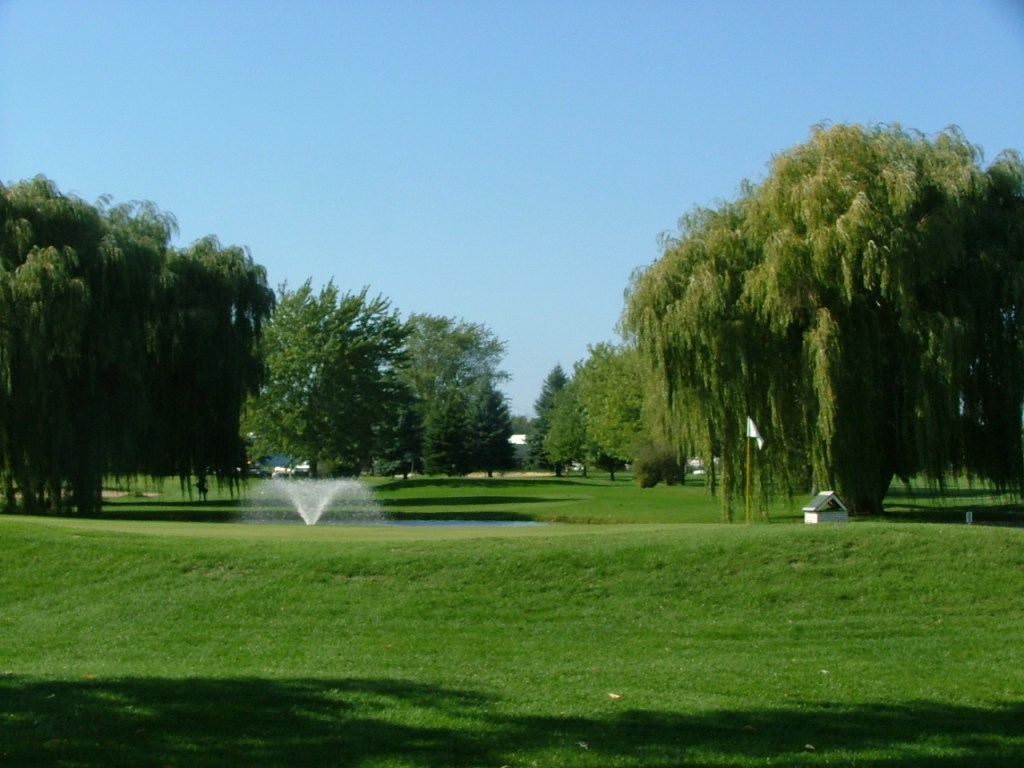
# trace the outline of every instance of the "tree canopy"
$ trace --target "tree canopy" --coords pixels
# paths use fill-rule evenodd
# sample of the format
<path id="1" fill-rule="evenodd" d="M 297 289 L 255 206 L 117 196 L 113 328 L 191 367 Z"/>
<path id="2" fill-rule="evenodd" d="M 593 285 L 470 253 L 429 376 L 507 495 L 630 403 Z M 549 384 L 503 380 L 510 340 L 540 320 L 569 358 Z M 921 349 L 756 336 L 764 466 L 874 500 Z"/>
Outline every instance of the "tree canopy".
<path id="1" fill-rule="evenodd" d="M 953 468 L 1016 490 L 1024 487 L 1020 410 L 1024 401 L 1024 166 L 1018 153 L 1006 151 L 985 168 L 979 152 L 954 128 L 930 138 L 892 126 L 839 125 L 814 129 L 809 141 L 775 157 L 764 182 L 745 185 L 737 200 L 685 215 L 678 236 L 667 240 L 663 257 L 634 278 L 623 323 L 661 387 L 664 421 L 677 445 L 720 460 L 726 510 L 741 482 L 745 418 L 752 415 L 768 442 L 756 469 L 761 489 L 808 490 L 811 485 L 836 489 L 857 512 L 877 512 L 892 479 L 922 473 L 940 484 Z"/>
<path id="2" fill-rule="evenodd" d="M 402 370 L 406 360 L 405 344 L 410 331 L 384 297 L 369 298 L 366 292 L 341 294 L 332 281 L 315 293 L 308 279 L 298 290 L 280 289 L 276 311 L 266 330 L 263 347 L 268 374 L 259 396 L 252 404 L 251 423 L 262 439 L 277 449 L 309 461 L 312 474 L 355 473 L 371 463 L 381 445 L 378 440 L 409 395 L 402 383 Z"/>
<path id="3" fill-rule="evenodd" d="M 9 507 L 19 503 L 28 511 L 68 510 L 93 511 L 99 506 L 104 473 L 190 476 L 209 472 L 234 482 L 245 457 L 238 431 L 242 399 L 257 386 L 263 373 L 256 345 L 274 302 L 263 271 L 242 248 L 226 247 L 209 237 L 182 251 L 169 245 L 176 226 L 172 217 L 146 202 L 109 207 L 106 200 L 94 205 L 61 193 L 51 181 L 41 177 L 0 189 L 0 482 Z"/>
<path id="4" fill-rule="evenodd" d="M 423 428 L 424 463 L 426 471 L 461 475 L 474 470 L 492 471 L 507 468 L 512 462 L 512 450 L 507 444 L 512 430 L 505 396 L 496 389 L 497 384 L 507 380 L 510 376 L 499 367 L 507 346 L 484 325 L 446 317 L 415 313 L 409 317 L 410 333 L 408 344 L 409 364 L 404 375 L 420 411 Z"/>
<path id="5" fill-rule="evenodd" d="M 489 478 L 494 472 L 510 468 L 515 461 L 514 448 L 510 442 L 512 431 L 512 421 L 506 396 L 496 388 L 493 381 L 486 380 L 480 384 L 470 408 L 470 419 L 472 431 L 473 460 L 474 468 L 486 472 Z"/>
<path id="6" fill-rule="evenodd" d="M 558 466 L 570 467 L 574 463 L 581 463 L 585 467 L 590 455 L 594 452 L 587 427 L 586 414 L 581 403 L 578 382 L 574 379 L 569 379 L 553 396 L 551 408 L 546 412 L 546 423 L 547 429 L 543 444 L 545 454 L 550 462 Z"/>
<path id="7" fill-rule="evenodd" d="M 527 438 L 528 448 L 528 463 L 535 468 L 554 468 L 557 474 L 561 474 L 561 464 L 559 460 L 548 455 L 545 445 L 550 425 L 550 420 L 557 395 L 568 383 L 569 378 L 560 364 L 556 364 L 545 378 L 539 395 L 534 404 L 535 417 L 530 426 Z"/>
<path id="8" fill-rule="evenodd" d="M 587 358 L 576 366 L 573 379 L 578 388 L 578 398 L 585 415 L 585 423 L 590 445 L 596 455 L 592 457 L 596 464 L 610 470 L 613 479 L 616 466 L 634 460 L 644 432 L 642 417 L 644 395 L 642 370 L 635 348 L 627 346 L 616 347 L 605 342 L 591 347 Z"/>

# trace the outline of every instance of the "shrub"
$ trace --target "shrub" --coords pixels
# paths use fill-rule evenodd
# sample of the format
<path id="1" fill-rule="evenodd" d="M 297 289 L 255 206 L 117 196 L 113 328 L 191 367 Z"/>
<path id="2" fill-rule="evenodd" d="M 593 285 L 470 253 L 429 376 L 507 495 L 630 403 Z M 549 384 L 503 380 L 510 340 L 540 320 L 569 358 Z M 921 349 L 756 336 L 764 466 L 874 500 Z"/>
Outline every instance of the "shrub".
<path id="1" fill-rule="evenodd" d="M 635 459 L 633 469 L 634 477 L 642 488 L 650 488 L 661 482 L 671 485 L 684 481 L 684 469 L 677 457 L 675 451 L 663 444 L 647 443 L 640 448 Z"/>

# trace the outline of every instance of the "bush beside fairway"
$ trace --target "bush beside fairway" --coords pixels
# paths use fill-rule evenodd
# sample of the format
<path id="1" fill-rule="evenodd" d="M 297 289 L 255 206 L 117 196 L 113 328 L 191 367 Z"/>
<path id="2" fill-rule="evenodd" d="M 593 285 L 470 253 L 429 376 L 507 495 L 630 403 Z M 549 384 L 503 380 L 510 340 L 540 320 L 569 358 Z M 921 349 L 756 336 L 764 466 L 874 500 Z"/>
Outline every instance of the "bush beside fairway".
<path id="1" fill-rule="evenodd" d="M 498 534 L 356 529 L 0 518 L 0 766 L 545 766 L 866 765 L 1017 766 L 1024 757 L 1024 606 L 1024 533 L 1012 528 L 863 523 L 842 526 L 566 526 Z"/>

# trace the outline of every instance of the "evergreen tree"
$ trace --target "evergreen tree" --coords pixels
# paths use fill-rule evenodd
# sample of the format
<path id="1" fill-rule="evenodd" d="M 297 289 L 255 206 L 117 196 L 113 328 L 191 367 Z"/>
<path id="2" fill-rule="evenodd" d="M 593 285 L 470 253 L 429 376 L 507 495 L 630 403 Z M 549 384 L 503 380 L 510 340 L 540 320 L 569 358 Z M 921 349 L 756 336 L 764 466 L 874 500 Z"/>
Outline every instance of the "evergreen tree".
<path id="1" fill-rule="evenodd" d="M 462 474 L 471 470 L 479 439 L 475 426 L 478 414 L 470 410 L 476 406 L 473 395 L 508 379 L 508 374 L 498 367 L 505 352 L 505 343 L 499 340 L 484 326 L 450 318 L 414 313 L 409 320 L 411 330 L 408 345 L 409 364 L 403 375 L 421 407 L 425 434 L 425 462 L 428 472 L 435 471 Z M 467 410 L 458 417 L 452 412 L 458 402 Z M 456 423 L 465 427 L 459 436 L 450 431 Z"/>
<path id="2" fill-rule="evenodd" d="M 511 468 L 514 462 L 514 448 L 509 440 L 512 434 L 511 419 L 506 397 L 494 387 L 493 383 L 488 382 L 482 387 L 473 404 L 472 425 L 474 436 L 473 464 L 475 469 L 485 471 L 488 477 L 493 477 L 493 472 Z"/>
<path id="3" fill-rule="evenodd" d="M 377 443 L 378 447 L 374 468 L 375 473 L 386 476 L 401 474 L 404 480 L 410 475 L 423 470 L 423 450 L 424 430 L 422 408 L 407 385 L 402 385 L 403 394 L 395 405 L 390 419 L 380 424 Z"/>
<path id="4" fill-rule="evenodd" d="M 446 474 L 450 476 L 463 476 L 472 470 L 472 443 L 469 438 L 473 435 L 472 426 L 469 418 L 468 399 L 460 390 L 453 389 L 446 392 L 440 403 L 436 403 L 434 408 L 429 411 L 425 422 L 424 437 L 424 462 L 426 474 Z"/>
<path id="5" fill-rule="evenodd" d="M 550 426 L 549 421 L 550 412 L 554 405 L 554 401 L 557 394 L 568 382 L 568 378 L 560 364 L 556 364 L 543 382 L 541 391 L 534 404 L 535 416 L 527 437 L 527 462 L 530 467 L 538 469 L 554 469 L 559 476 L 561 472 L 561 465 L 551 460 L 545 448 L 545 440 Z"/>

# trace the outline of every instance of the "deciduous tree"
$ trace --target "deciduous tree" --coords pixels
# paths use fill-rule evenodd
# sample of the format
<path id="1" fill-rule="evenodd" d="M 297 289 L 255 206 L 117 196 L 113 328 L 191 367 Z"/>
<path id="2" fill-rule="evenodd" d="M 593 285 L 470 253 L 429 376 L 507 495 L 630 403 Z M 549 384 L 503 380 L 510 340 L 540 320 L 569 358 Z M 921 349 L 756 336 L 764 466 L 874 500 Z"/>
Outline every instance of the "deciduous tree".
<path id="1" fill-rule="evenodd" d="M 834 487 L 858 512 L 877 512 L 892 479 L 923 473 L 940 484 L 952 467 L 1005 487 L 1024 488 L 1020 414 L 1024 395 L 1024 166 L 1018 153 L 1008 151 L 983 168 L 979 151 L 954 129 L 930 138 L 895 127 L 839 125 L 815 129 L 809 141 L 774 158 L 764 182 L 746 186 L 737 201 L 687 216 L 661 259 L 637 278 L 628 301 L 626 326 L 634 335 L 646 364 L 662 383 L 680 441 L 690 441 L 721 458 L 725 506 L 741 479 L 745 418 L 752 415 L 769 442 L 756 468 L 762 488 Z"/>
<path id="2" fill-rule="evenodd" d="M 616 347 L 606 342 L 591 347 L 587 358 L 576 366 L 573 379 L 579 388 L 579 401 L 586 418 L 587 434 L 596 448 L 595 464 L 610 471 L 613 480 L 616 467 L 633 460 L 643 433 L 642 412 L 644 390 L 639 359 L 635 349 L 627 346 Z"/>
<path id="3" fill-rule="evenodd" d="M 587 462 L 596 451 L 588 433 L 586 417 L 582 406 L 578 384 L 575 380 L 569 380 L 554 396 L 552 405 L 547 415 L 548 428 L 544 441 L 544 450 L 550 461 L 557 466 L 568 466 L 576 462 L 583 464 L 585 475 Z"/>
<path id="4" fill-rule="evenodd" d="M 361 467 L 368 466 L 375 455 L 380 425 L 391 421 L 408 395 L 401 385 L 401 370 L 406 361 L 405 348 L 408 329 L 384 297 L 369 298 L 365 289 L 356 294 L 341 294 L 332 281 L 315 293 L 309 280 L 293 292 L 284 287 L 279 291 L 278 306 L 267 329 L 264 344 L 268 373 L 266 383 L 253 405 L 252 423 L 266 441 L 287 453 L 309 460 L 312 473 L 358 472 Z"/>

